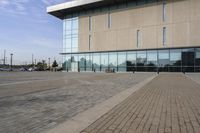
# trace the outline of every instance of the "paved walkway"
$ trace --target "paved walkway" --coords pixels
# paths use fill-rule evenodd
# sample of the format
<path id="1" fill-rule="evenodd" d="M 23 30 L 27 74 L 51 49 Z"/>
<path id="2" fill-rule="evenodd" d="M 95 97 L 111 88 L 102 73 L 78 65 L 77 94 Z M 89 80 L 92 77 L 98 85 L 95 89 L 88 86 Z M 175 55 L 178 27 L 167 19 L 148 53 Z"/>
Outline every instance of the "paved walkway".
<path id="1" fill-rule="evenodd" d="M 134 93 L 124 101 L 115 107 L 83 131 L 81 133 L 200 133 L 200 85 L 185 76 L 181 74 L 161 74 L 154 79 L 148 84 L 144 87 Z"/>

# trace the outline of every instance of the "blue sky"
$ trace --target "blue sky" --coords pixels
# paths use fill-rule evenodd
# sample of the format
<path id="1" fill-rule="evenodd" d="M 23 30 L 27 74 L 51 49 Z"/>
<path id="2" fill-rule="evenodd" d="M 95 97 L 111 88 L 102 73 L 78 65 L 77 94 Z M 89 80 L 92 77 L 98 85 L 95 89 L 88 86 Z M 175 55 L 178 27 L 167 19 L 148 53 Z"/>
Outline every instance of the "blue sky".
<path id="1" fill-rule="evenodd" d="M 58 4 L 69 0 L 0 0 L 0 59 L 4 58 L 3 57 L 3 52 L 6 48 L 7 52 L 8 61 L 10 57 L 9 54 L 12 53 L 14 54 L 14 63 L 21 63 L 30 62 L 32 53 L 38 61 L 43 59 L 47 60 L 49 57 L 52 59 L 56 58 L 57 60 L 61 61 L 62 57 L 58 54 L 62 51 L 62 21 L 46 13 L 46 7 L 48 6 Z"/>

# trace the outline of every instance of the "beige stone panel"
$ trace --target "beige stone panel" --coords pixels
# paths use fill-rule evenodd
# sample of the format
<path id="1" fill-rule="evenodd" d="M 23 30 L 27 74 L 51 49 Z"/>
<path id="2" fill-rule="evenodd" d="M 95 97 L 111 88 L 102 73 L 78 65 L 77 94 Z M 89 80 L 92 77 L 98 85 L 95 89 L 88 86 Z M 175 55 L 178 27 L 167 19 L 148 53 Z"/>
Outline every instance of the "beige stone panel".
<path id="1" fill-rule="evenodd" d="M 173 39 L 173 47 L 177 47 L 188 46 L 189 42 L 189 23 L 177 23 L 179 24 L 175 24 L 171 27 L 173 27 L 173 37 L 172 35 Z"/>
<path id="2" fill-rule="evenodd" d="M 141 48 L 145 48 L 143 49 L 148 48 L 157 48 L 157 31 L 156 26 L 151 26 L 153 27 L 147 27 L 142 29 L 142 33 L 143 37 L 142 35 L 143 45 L 142 44 Z"/>
<path id="3" fill-rule="evenodd" d="M 158 48 L 173 47 L 172 43 L 173 45 L 173 33 L 172 35 L 173 31 L 173 26 L 171 25 L 159 25 L 161 26 L 157 26 L 157 48 Z M 166 46 L 163 46 L 163 27 L 166 27 Z"/>
<path id="4" fill-rule="evenodd" d="M 121 50 L 130 49 L 129 35 L 130 35 L 129 29 L 123 29 L 125 30 L 121 30 L 117 31 L 117 50 Z"/>
<path id="5" fill-rule="evenodd" d="M 142 26 L 141 22 L 140 24 L 141 20 L 139 19 L 141 16 L 141 12 L 140 8 L 136 8 L 132 9 L 129 11 L 130 25 L 131 28 L 137 28 Z"/>
<path id="6" fill-rule="evenodd" d="M 117 50 L 117 33 L 114 29 L 114 31 L 108 31 L 107 34 L 107 42 L 106 40 L 108 50 Z"/>
<path id="7" fill-rule="evenodd" d="M 190 3 L 189 0 L 174 0 L 172 4 L 173 8 L 172 10 L 174 11 L 172 12 L 173 18 L 173 23 L 182 22 L 184 22 L 189 21 L 190 17 L 189 15 L 190 13 L 189 9 L 190 5 L 189 7 Z"/>
<path id="8" fill-rule="evenodd" d="M 190 14 L 191 20 L 200 20 L 200 0 L 190 0 L 190 10 L 191 10 Z"/>
<path id="9" fill-rule="evenodd" d="M 79 17 L 79 32 L 80 34 L 87 33 L 88 35 L 89 29 L 89 17 L 85 16 L 83 17 Z"/>
<path id="10" fill-rule="evenodd" d="M 190 40 L 189 44 L 192 46 L 200 46 L 200 21 L 194 21 L 190 23 Z"/>
<path id="11" fill-rule="evenodd" d="M 142 8 L 141 9 L 141 19 L 140 21 L 142 22 L 139 22 L 143 25 L 141 26 L 147 26 L 156 25 L 157 23 L 157 5 L 153 4 L 154 5 L 149 5 L 145 6 Z"/>
<path id="12" fill-rule="evenodd" d="M 89 44 L 88 46 L 89 42 L 89 35 L 87 34 L 79 34 L 79 52 L 85 52 L 89 51 Z"/>
<path id="13" fill-rule="evenodd" d="M 92 23 L 93 21 L 92 26 L 92 31 L 95 32 L 104 31 L 108 29 L 108 14 L 103 14 L 101 15 L 97 15 L 92 17 Z"/>
<path id="14" fill-rule="evenodd" d="M 130 27 L 130 22 L 129 11 L 127 10 L 125 11 L 115 12 L 111 13 L 111 18 L 112 20 L 111 25 L 111 29 L 119 29 L 126 28 Z"/>
<path id="15" fill-rule="evenodd" d="M 94 51 L 103 51 L 107 49 L 108 49 L 109 46 L 108 46 L 106 38 L 107 35 L 106 32 L 97 32 L 93 33 L 93 45 Z"/>

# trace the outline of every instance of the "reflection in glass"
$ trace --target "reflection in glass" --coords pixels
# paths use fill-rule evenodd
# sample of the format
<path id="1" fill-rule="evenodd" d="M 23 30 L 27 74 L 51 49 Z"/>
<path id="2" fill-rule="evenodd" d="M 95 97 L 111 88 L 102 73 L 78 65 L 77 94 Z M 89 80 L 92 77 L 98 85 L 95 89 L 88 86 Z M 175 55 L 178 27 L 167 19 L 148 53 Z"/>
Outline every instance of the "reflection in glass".
<path id="1" fill-rule="evenodd" d="M 78 62 L 79 60 L 78 59 L 78 55 L 76 54 L 72 54 L 71 57 L 71 61 L 74 62 Z"/>
<path id="2" fill-rule="evenodd" d="M 147 58 L 146 51 L 138 51 L 137 54 L 137 71 L 146 71 L 146 68 L 143 66 L 145 66 L 147 62 Z"/>
<path id="3" fill-rule="evenodd" d="M 150 66 L 157 66 L 157 51 L 147 51 L 147 65 Z"/>
<path id="4" fill-rule="evenodd" d="M 79 65 L 80 71 L 86 71 L 86 61 L 85 56 L 86 55 L 83 54 L 79 55 Z"/>
<path id="5" fill-rule="evenodd" d="M 64 62 L 63 63 L 64 70 L 69 71 L 71 70 L 71 55 L 65 55 L 63 58 Z"/>
<path id="6" fill-rule="evenodd" d="M 136 52 L 134 52 L 130 51 L 132 52 L 127 52 L 127 64 L 126 62 L 127 66 L 127 71 L 135 71 L 136 69 Z"/>
<path id="7" fill-rule="evenodd" d="M 157 51 L 147 51 L 147 71 L 157 71 Z"/>
<path id="8" fill-rule="evenodd" d="M 112 52 L 110 53 L 109 54 L 109 69 L 113 70 L 114 68 L 116 72 L 117 64 L 117 53 L 116 52 Z"/>
<path id="9" fill-rule="evenodd" d="M 196 51 L 195 60 L 195 64 L 196 66 L 200 66 L 200 48 L 196 48 L 195 51 Z"/>
<path id="10" fill-rule="evenodd" d="M 163 71 L 167 72 L 168 71 L 169 61 L 169 50 L 159 50 L 158 53 L 158 61 L 159 65 L 158 63 L 159 69 L 159 71 Z"/>
<path id="11" fill-rule="evenodd" d="M 146 51 L 138 51 L 137 54 L 137 66 L 145 66 L 147 59 Z"/>
<path id="12" fill-rule="evenodd" d="M 86 71 L 92 71 L 92 54 L 86 54 Z"/>
<path id="13" fill-rule="evenodd" d="M 181 57 L 181 49 L 171 49 L 170 52 L 170 64 L 169 71 L 172 72 L 181 72 L 182 71 L 181 64 L 182 64 Z"/>
<path id="14" fill-rule="evenodd" d="M 101 57 L 100 59 L 100 53 L 96 53 L 94 54 L 93 55 L 93 67 L 95 71 L 100 71 L 100 61 Z"/>
<path id="15" fill-rule="evenodd" d="M 106 71 L 104 70 L 108 69 L 108 53 L 101 53 L 101 68 L 100 66 L 101 70 L 102 71 Z"/>
<path id="16" fill-rule="evenodd" d="M 181 50 L 179 49 L 173 49 L 171 50 L 170 51 L 170 65 L 173 66 L 181 66 Z"/>
<path id="17" fill-rule="evenodd" d="M 126 71 L 126 52 L 118 52 L 118 71 Z"/>
<path id="18" fill-rule="evenodd" d="M 183 70 L 181 71 L 188 72 L 194 72 L 194 62 L 195 58 L 194 60 L 195 56 L 195 53 L 193 48 L 189 48 L 191 49 L 182 49 L 182 65 L 183 69 L 182 67 Z"/>

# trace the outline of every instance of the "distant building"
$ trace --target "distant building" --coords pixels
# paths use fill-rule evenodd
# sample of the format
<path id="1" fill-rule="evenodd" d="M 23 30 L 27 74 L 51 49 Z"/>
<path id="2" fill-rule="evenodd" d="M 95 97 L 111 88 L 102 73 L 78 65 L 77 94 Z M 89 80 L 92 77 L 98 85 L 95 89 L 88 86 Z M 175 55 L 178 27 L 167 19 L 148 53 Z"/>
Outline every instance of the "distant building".
<path id="1" fill-rule="evenodd" d="M 66 70 L 73 71 L 104 71 L 108 70 L 123 71 L 152 71 L 179 72 L 183 71 L 190 72 L 200 72 L 200 0 L 77 0 L 49 7 L 47 8 L 48 13 L 62 20 L 63 20 L 63 52 L 61 53 L 63 56 L 63 63 Z"/>

